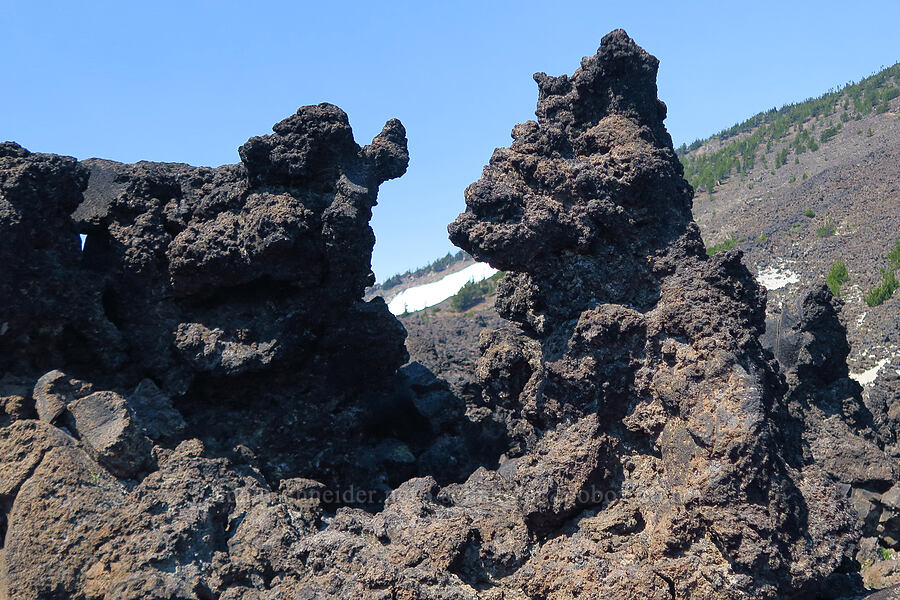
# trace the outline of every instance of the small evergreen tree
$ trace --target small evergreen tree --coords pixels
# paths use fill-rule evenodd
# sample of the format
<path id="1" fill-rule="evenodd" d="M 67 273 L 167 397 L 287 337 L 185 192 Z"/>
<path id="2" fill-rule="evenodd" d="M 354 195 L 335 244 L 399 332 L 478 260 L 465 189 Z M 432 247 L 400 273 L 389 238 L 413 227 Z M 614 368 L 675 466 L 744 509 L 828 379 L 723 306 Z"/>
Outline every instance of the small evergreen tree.
<path id="1" fill-rule="evenodd" d="M 833 263 L 826 277 L 826 283 L 834 296 L 841 296 L 841 287 L 849 278 L 849 273 L 845 261 L 841 259 Z"/>

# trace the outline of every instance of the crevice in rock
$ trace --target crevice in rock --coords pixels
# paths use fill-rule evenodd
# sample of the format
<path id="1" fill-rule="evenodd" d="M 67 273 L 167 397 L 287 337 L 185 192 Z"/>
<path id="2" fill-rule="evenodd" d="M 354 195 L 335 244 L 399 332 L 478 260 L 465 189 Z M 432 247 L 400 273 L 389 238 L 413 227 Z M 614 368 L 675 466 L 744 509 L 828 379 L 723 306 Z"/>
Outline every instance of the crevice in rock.
<path id="1" fill-rule="evenodd" d="M 674 580 L 670 577 L 659 571 L 654 571 L 654 574 L 665 582 L 668 588 L 669 597 L 673 600 L 677 600 L 676 588 L 676 584 Z"/>

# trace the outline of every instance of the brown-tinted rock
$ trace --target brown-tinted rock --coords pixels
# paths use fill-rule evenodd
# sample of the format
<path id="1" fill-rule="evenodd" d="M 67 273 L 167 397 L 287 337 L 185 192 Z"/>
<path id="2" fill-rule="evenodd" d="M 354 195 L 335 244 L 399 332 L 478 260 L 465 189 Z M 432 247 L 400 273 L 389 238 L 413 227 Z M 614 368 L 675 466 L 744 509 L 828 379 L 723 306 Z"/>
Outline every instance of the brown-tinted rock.
<path id="1" fill-rule="evenodd" d="M 14 376 L 6 375 L 0 378 L 0 419 L 4 414 L 10 421 L 33 418 L 35 411 L 35 405 L 27 379 L 22 379 Z"/>
<path id="2" fill-rule="evenodd" d="M 4 543 L 7 591 L 11 600 L 22 600 L 60 595 L 73 596 L 81 593 L 82 576 L 92 562 L 98 544 L 94 534 L 110 510 L 124 500 L 124 489 L 114 478 L 77 447 L 75 441 L 55 428 L 40 421 L 21 421 L 0 430 L 0 462 L 3 466 L 3 488 L 0 492 L 6 522 Z"/>
<path id="3" fill-rule="evenodd" d="M 374 237 L 368 224 L 380 182 L 403 173 L 408 159 L 402 126 L 394 120 L 366 148 L 355 145 L 345 113 L 330 105 L 308 106 L 241 148 L 242 164 L 210 169 L 168 164 L 87 162 L 95 180 L 74 217 L 88 239 L 80 259 L 64 248 L 34 258 L 50 261 L 52 274 L 84 274 L 77 312 L 34 311 L 38 323 L 69 334 L 65 344 L 17 320 L 14 340 L 37 343 L 23 359 L 5 360 L 21 379 L 57 367 L 107 390 L 63 402 L 74 439 L 43 421 L 21 420 L 0 427 L 0 508 L 7 527 L 0 578 L 13 598 L 299 598 L 489 600 L 505 598 L 689 598 L 698 600 L 830 597 L 852 588 L 860 520 L 886 532 L 894 526 L 878 498 L 861 493 L 864 485 L 884 486 L 894 474 L 878 455 L 878 440 L 845 377 L 829 377 L 828 341 L 807 321 L 798 330 L 796 381 L 784 379 L 762 344 L 765 295 L 734 252 L 708 257 L 690 215 L 691 194 L 663 124 L 665 106 L 656 99 L 656 61 L 621 31 L 613 31 L 571 77 L 538 75 L 538 120 L 515 127 L 512 147 L 496 151 L 480 180 L 467 190 L 467 210 L 451 227 L 451 238 L 476 257 L 509 271 L 499 285 L 498 311 L 517 326 L 482 334 L 473 388 L 436 381 L 425 362 L 395 376 L 405 357 L 402 329 L 382 301 L 362 302 Z M 27 198 L 39 196 L 58 231 L 72 231 L 66 193 L 53 202 L 53 183 L 77 196 L 85 172 L 74 163 L 6 145 L 0 159 L 20 203 L 0 215 L 0 223 L 28 241 L 42 237 L 34 228 L 16 229 Z M 854 429 L 866 443 L 847 442 L 853 461 L 820 442 Z M 440 465 L 440 454 L 487 440 L 492 448 L 466 451 L 455 468 Z M 52 279 L 38 281 L 49 306 L 69 298 Z M 806 313 L 828 317 L 825 305 L 815 300 Z M 73 338 L 90 349 L 77 358 L 70 353 Z M 18 304 L 34 296 L 0 288 Z M 813 388 L 830 390 L 823 400 L 802 395 Z M 143 430 L 160 442 L 152 450 Z"/>
<path id="4" fill-rule="evenodd" d="M 588 460 L 605 478 L 620 504 L 640 511 L 637 530 L 618 532 L 613 546 L 577 533 L 544 543 L 513 579 L 527 595 L 644 596 L 707 598 L 776 597 L 815 590 L 834 573 L 849 573 L 857 522 L 839 491 L 809 457 L 798 458 L 792 448 L 801 443 L 803 428 L 781 430 L 782 386 L 756 337 L 763 331 L 765 295 L 735 253 L 708 258 L 690 212 L 691 194 L 662 122 L 666 107 L 656 99 L 656 62 L 621 32 L 614 32 L 572 77 L 535 76 L 539 86 L 538 120 L 515 127 L 511 148 L 496 150 L 481 179 L 466 190 L 467 209 L 450 228 L 451 239 L 476 258 L 509 272 L 498 287 L 497 310 L 523 328 L 525 342 L 488 337 L 479 373 L 488 406 L 510 410 L 504 421 L 525 457 L 539 447 L 543 431 L 569 429 L 587 415 L 598 415 L 601 433 L 616 441 Z M 564 571 L 575 555 L 588 557 L 584 579 Z M 495 372 L 507 372 L 518 363 L 519 374 L 497 390 Z M 539 343 L 539 360 L 522 361 L 520 348 Z M 575 529 L 588 517 L 574 520 Z"/>
<path id="5" fill-rule="evenodd" d="M 882 589 L 897 586 L 900 582 L 900 561 L 896 560 L 881 560 L 875 562 L 866 568 L 862 570 L 863 580 L 866 586 L 871 589 Z M 880 597 L 874 594 L 865 598 L 872 599 Z M 889 598 L 893 596 L 886 595 L 882 597 Z"/>
<path id="6" fill-rule="evenodd" d="M 69 377 L 61 371 L 53 370 L 40 377 L 35 385 L 32 395 L 34 399 L 38 418 L 48 423 L 56 423 L 64 414 L 68 405 L 72 402 L 91 393 L 94 389 L 91 384 Z"/>
<path id="7" fill-rule="evenodd" d="M 71 429 L 86 446 L 95 459 L 119 477 L 129 477 L 147 468 L 150 457 L 150 442 L 143 434 L 135 418 L 133 411 L 124 398 L 113 392 L 96 392 L 76 400 L 67 406 L 67 423 Z"/>

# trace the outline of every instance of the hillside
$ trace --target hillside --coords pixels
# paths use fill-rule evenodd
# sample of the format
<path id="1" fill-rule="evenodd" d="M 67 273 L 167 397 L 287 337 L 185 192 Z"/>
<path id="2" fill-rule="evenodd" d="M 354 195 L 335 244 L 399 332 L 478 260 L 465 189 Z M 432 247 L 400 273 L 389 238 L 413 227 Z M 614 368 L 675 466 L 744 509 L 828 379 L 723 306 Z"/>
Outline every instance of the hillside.
<path id="1" fill-rule="evenodd" d="M 837 137 L 844 124 L 859 121 L 872 114 L 878 115 L 890 112 L 893 100 L 900 95 L 900 62 L 858 82 L 848 84 L 838 91 L 832 91 L 815 98 L 759 113 L 748 119 L 704 140 L 697 140 L 689 146 L 684 145 L 676 150 L 685 168 L 685 176 L 699 193 L 714 194 L 724 180 L 736 175 L 745 180 L 758 164 L 766 170 L 776 170 L 786 165 L 790 157 L 795 159 L 807 151 L 814 153 Z"/>
<path id="2" fill-rule="evenodd" d="M 367 288 L 364 299 L 369 300 L 377 296 L 384 298 L 393 314 L 400 317 L 428 309 L 434 314 L 447 307 L 457 314 L 478 306 L 481 311 L 486 308 L 485 297 L 492 295 L 496 286 L 496 281 L 502 275 L 488 264 L 477 262 L 463 250 L 454 255 L 450 253 L 421 268 L 389 277 L 384 283 Z"/>
<path id="3" fill-rule="evenodd" d="M 769 316 L 775 319 L 805 285 L 823 281 L 833 268 L 831 283 L 845 303 L 841 317 L 848 330 L 851 352 L 848 363 L 857 380 L 866 384 L 869 404 L 882 405 L 897 399 L 900 386 L 900 291 L 873 307 L 873 291 L 882 286 L 882 300 L 886 295 L 883 271 L 892 265 L 888 256 L 900 235 L 900 65 L 895 65 L 861 81 L 816 98 L 759 114 L 713 137 L 678 149 L 687 177 L 695 188 L 693 212 L 710 252 L 735 246 L 744 252 L 744 261 L 769 291 Z M 846 281 L 839 286 L 841 271 L 846 266 Z"/>
<path id="4" fill-rule="evenodd" d="M 385 296 L 396 292 L 398 287 L 406 286 L 412 282 L 421 282 L 433 275 L 441 276 L 459 267 L 461 263 L 471 264 L 473 258 L 461 250 L 455 253 L 449 253 L 430 262 L 424 266 L 390 276 L 383 282 L 371 287 L 368 291 Z"/>

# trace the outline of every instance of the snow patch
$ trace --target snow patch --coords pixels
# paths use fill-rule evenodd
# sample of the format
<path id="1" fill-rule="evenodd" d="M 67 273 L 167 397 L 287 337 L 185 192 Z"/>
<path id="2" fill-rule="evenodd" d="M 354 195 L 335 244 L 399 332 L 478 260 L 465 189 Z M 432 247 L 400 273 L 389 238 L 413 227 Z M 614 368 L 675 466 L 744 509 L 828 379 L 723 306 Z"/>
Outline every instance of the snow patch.
<path id="1" fill-rule="evenodd" d="M 435 282 L 412 287 L 402 291 L 389 302 L 388 307 L 391 313 L 395 315 L 422 310 L 435 305 L 455 295 L 468 282 L 479 282 L 495 274 L 498 270 L 485 263 L 476 263 L 457 272 L 450 274 Z"/>
<path id="2" fill-rule="evenodd" d="M 884 358 L 873 367 L 860 373 L 850 373 L 850 378 L 853 379 L 863 386 L 873 383 L 876 379 L 881 369 L 889 362 L 890 358 Z"/>
<path id="3" fill-rule="evenodd" d="M 791 284 L 797 283 L 801 280 L 798 274 L 781 266 L 773 266 L 760 270 L 756 278 L 759 283 L 770 290 L 775 290 L 783 288 Z"/>

